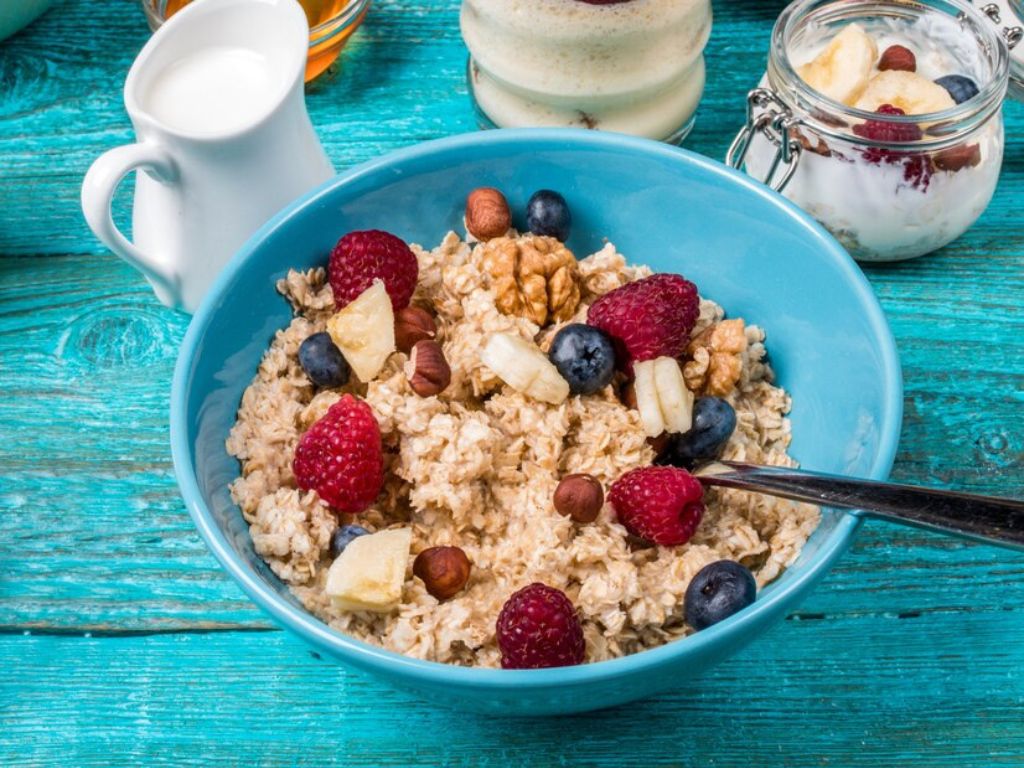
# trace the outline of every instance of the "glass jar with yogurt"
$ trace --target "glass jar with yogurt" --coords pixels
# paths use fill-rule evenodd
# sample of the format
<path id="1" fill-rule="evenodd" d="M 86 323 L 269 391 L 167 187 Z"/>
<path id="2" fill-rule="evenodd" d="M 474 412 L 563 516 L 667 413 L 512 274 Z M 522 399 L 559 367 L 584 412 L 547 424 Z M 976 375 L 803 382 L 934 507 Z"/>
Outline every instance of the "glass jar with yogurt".
<path id="1" fill-rule="evenodd" d="M 726 162 L 769 184 L 817 219 L 860 261 L 893 261 L 921 256 L 947 244 L 966 231 L 989 205 L 1000 171 L 1004 145 L 1002 106 L 1008 83 L 1008 49 L 998 29 L 984 14 L 964 0 L 930 0 L 910 3 L 897 0 L 797 0 L 782 13 L 774 27 L 766 74 L 760 86 L 748 95 L 748 119 L 730 148 Z"/>
<path id="2" fill-rule="evenodd" d="M 483 127 L 572 126 L 610 130 L 674 142 L 681 141 L 689 131 L 705 82 L 703 51 L 711 31 L 711 0 L 478 0 L 462 0 L 460 20 L 462 34 L 470 53 L 468 72 L 469 89 Z"/>

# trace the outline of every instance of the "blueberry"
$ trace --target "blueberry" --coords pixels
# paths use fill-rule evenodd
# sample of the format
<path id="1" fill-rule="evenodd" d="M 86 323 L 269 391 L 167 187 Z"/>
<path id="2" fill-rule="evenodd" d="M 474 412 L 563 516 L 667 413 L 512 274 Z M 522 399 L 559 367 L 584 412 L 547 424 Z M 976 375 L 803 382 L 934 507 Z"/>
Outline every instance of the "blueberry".
<path id="1" fill-rule="evenodd" d="M 613 376 L 615 368 L 615 354 L 611 340 L 604 332 L 597 328 L 584 324 L 574 323 L 565 326 L 556 333 L 549 351 L 549 358 L 569 385 L 571 392 L 575 394 L 593 394 L 609 384 Z"/>
<path id="2" fill-rule="evenodd" d="M 331 556 L 337 558 L 352 540 L 361 536 L 367 535 L 371 532 L 360 526 L 356 525 L 346 525 L 338 528 L 332 536 L 330 543 L 330 548 Z"/>
<path id="3" fill-rule="evenodd" d="M 715 397 L 701 397 L 694 402 L 692 428 L 687 432 L 670 436 L 668 443 L 655 463 L 671 465 L 691 470 L 697 463 L 719 458 L 736 425 L 736 415 L 732 406 L 723 399 Z"/>
<path id="4" fill-rule="evenodd" d="M 348 382 L 351 369 L 327 332 L 320 332 L 307 337 L 299 347 L 299 362 L 311 382 L 321 388 L 333 388 L 342 386 Z"/>
<path id="5" fill-rule="evenodd" d="M 527 225 L 530 232 L 538 235 L 551 236 L 562 242 L 566 241 L 569 235 L 571 224 L 571 215 L 566 201 L 559 193 L 549 190 L 539 190 L 532 195 L 527 204 Z"/>
<path id="6" fill-rule="evenodd" d="M 953 74 L 937 78 L 934 82 L 944 88 L 958 105 L 965 102 L 977 95 L 980 91 L 974 81 L 966 76 Z"/>
<path id="7" fill-rule="evenodd" d="M 754 602 L 756 598 L 756 583 L 753 575 L 749 569 L 739 563 L 727 560 L 721 560 L 705 566 L 698 572 L 688 586 L 685 595 L 685 620 L 690 626 L 699 631 L 719 622 L 743 609 Z"/>

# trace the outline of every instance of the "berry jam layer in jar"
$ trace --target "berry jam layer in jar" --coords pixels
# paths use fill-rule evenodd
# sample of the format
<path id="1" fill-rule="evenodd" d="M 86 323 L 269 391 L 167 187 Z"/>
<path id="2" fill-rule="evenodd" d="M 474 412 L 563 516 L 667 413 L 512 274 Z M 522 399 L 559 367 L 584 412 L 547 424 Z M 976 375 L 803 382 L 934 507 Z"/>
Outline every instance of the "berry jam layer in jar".
<path id="1" fill-rule="evenodd" d="M 485 121 L 501 127 L 570 126 L 606 129 L 661 139 L 680 139 L 689 128 L 703 91 L 705 76 L 702 52 L 711 30 L 711 8 L 709 0 L 466 0 L 462 1 L 461 30 L 471 56 L 469 76 L 472 95 Z"/>
<path id="2" fill-rule="evenodd" d="M 1000 174 L 1004 143 L 1001 107 L 1007 80 L 1006 52 L 986 18 L 953 0 L 946 9 L 875 3 L 844 4 L 841 11 L 832 10 L 839 4 L 805 0 L 790 6 L 777 23 L 765 83 L 793 113 L 790 135 L 802 148 L 783 194 L 820 221 L 860 261 L 888 261 L 918 257 L 948 244 L 967 230 L 988 206 Z M 752 143 L 745 162 L 748 172 L 760 179 L 769 174 L 777 148 L 761 137 Z"/>

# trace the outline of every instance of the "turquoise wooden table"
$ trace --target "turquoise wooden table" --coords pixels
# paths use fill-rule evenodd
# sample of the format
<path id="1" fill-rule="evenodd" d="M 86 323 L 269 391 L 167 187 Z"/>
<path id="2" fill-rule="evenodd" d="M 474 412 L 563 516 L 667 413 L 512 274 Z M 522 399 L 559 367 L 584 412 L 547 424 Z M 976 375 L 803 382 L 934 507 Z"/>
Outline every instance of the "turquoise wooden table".
<path id="1" fill-rule="evenodd" d="M 0 764 L 81 766 L 135 763 L 423 765 L 936 766 L 1024 765 L 1024 556 L 883 524 L 866 525 L 852 550 L 797 612 L 750 648 L 704 677 L 678 680 L 673 693 L 629 707 L 561 720 L 507 721 L 448 710 L 338 667 L 279 630 L 247 600 L 208 554 L 178 498 L 168 448 L 168 398 L 173 362 L 188 319 L 161 307 L 138 274 L 97 245 L 79 214 L 78 185 L 92 158 L 132 137 L 119 95 L 124 76 L 149 32 L 135 3 L 68 0 L 0 50 Z M 981 492 L 1021 495 L 1024 458 L 1024 219 L 1024 111 L 1008 105 L 1007 157 L 1000 186 L 990 209 L 970 233 L 942 252 L 911 263 L 867 270 L 898 339 L 906 380 L 906 417 L 894 477 Z M 475 128 L 463 81 L 465 58 L 457 27 L 458 0 L 376 0 L 364 26 L 345 53 L 343 72 L 309 96 L 310 114 L 339 169 L 412 143 Z M 782 6 L 771 0 L 718 1 L 708 59 L 709 85 L 689 147 L 719 159 L 743 114 L 743 96 L 763 67 L 771 22 Z"/>

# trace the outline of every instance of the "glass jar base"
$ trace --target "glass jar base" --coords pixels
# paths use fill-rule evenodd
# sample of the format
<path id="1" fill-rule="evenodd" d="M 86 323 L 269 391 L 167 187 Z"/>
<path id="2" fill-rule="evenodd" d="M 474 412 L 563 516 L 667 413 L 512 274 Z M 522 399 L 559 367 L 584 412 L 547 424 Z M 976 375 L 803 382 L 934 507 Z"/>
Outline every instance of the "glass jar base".
<path id="1" fill-rule="evenodd" d="M 579 112 L 579 119 L 572 121 L 539 121 L 532 123 L 521 123 L 505 125 L 500 124 L 490 117 L 479 102 L 474 85 L 475 78 L 474 63 L 471 58 L 467 65 L 467 88 L 479 130 L 486 130 L 506 128 L 535 127 L 560 128 L 578 128 L 582 130 L 608 130 L 600 127 L 597 121 L 584 112 Z M 666 135 L 655 139 L 668 144 L 678 146 L 682 144 L 692 130 L 696 120 L 696 111 L 694 111 L 683 124 Z M 648 138 L 655 138 L 650 136 L 644 136 Z"/>

